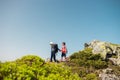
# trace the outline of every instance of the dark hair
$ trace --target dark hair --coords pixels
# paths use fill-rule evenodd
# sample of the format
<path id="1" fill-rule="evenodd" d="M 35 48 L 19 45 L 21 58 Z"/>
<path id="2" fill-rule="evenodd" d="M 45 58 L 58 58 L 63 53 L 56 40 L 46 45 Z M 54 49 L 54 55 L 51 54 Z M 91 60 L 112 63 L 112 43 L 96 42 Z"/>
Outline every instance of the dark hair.
<path id="1" fill-rule="evenodd" d="M 64 43 L 63 41 L 62 44 L 66 45 L 65 41 Z"/>

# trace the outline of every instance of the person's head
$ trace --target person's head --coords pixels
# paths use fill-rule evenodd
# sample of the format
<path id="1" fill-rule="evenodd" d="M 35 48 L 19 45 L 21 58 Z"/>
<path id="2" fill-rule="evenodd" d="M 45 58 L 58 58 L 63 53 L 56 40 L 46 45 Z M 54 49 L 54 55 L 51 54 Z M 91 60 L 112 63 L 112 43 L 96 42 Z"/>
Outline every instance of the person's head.
<path id="1" fill-rule="evenodd" d="M 62 45 L 66 45 L 66 43 L 64 42 L 62 42 Z"/>
<path id="2" fill-rule="evenodd" d="M 50 42 L 51 47 L 54 43 L 52 42 Z"/>

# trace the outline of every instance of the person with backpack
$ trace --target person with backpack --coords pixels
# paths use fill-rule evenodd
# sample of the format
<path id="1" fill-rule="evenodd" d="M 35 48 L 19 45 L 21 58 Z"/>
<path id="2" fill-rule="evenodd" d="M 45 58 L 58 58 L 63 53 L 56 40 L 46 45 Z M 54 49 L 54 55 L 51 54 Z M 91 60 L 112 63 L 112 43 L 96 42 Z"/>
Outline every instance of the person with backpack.
<path id="1" fill-rule="evenodd" d="M 58 44 L 56 44 L 52 42 L 50 42 L 51 48 L 51 54 L 50 61 L 51 63 L 53 58 L 55 62 L 57 62 L 56 57 L 56 53 L 58 52 L 59 48 L 58 49 Z"/>
<path id="2" fill-rule="evenodd" d="M 64 42 L 62 42 L 62 45 L 61 54 L 62 52 L 61 57 L 61 61 L 64 61 L 63 58 L 64 57 L 66 61 L 66 54 L 68 51 L 67 50 L 66 43 Z"/>

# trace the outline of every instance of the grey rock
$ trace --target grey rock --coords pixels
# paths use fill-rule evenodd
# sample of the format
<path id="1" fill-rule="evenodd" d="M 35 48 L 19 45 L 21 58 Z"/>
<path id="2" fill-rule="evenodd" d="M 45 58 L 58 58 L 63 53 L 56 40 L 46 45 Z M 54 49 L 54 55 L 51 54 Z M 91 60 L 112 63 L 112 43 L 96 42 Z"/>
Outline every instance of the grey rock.
<path id="1" fill-rule="evenodd" d="M 84 46 L 86 48 L 92 48 L 93 50 L 92 49 L 93 54 L 101 54 L 101 55 L 103 58 L 104 59 L 110 58 L 112 55 L 118 55 L 119 60 L 120 58 L 120 45 L 118 44 L 114 44 L 107 42 L 103 42 L 98 40 L 94 40 L 89 43 L 85 43 Z"/>
<path id="2" fill-rule="evenodd" d="M 120 80 L 120 76 L 116 76 L 115 74 L 112 74 L 112 69 L 108 68 L 103 70 L 102 71 L 99 75 L 99 78 L 102 80 Z"/>
<path id="3" fill-rule="evenodd" d="M 115 65 L 116 65 L 120 66 L 120 59 L 118 58 L 109 58 L 110 61 Z"/>

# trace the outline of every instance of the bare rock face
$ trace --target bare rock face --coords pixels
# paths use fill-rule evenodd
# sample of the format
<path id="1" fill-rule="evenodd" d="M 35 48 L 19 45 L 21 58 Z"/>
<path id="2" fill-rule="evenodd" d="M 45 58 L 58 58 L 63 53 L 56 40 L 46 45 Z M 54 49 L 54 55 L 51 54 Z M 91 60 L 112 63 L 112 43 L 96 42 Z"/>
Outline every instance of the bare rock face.
<path id="1" fill-rule="evenodd" d="M 115 74 L 112 74 L 112 69 L 108 68 L 103 70 L 102 71 L 99 75 L 100 79 L 103 80 L 120 80 L 120 76 L 116 76 Z"/>
<path id="2" fill-rule="evenodd" d="M 108 42 L 104 42 L 96 40 L 93 40 L 93 41 L 89 43 L 85 43 L 84 47 L 85 45 L 85 48 L 92 48 L 93 50 L 92 49 L 93 54 L 101 54 L 101 55 L 104 59 L 108 59 L 109 58 L 113 56 L 111 55 L 117 55 L 120 60 L 119 56 L 120 58 L 120 45 L 118 44 L 113 44 Z"/>
<path id="3" fill-rule="evenodd" d="M 119 65 L 120 67 L 120 59 L 118 58 L 109 58 L 110 61 L 115 65 Z"/>

